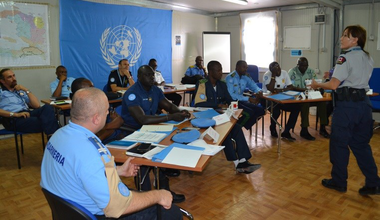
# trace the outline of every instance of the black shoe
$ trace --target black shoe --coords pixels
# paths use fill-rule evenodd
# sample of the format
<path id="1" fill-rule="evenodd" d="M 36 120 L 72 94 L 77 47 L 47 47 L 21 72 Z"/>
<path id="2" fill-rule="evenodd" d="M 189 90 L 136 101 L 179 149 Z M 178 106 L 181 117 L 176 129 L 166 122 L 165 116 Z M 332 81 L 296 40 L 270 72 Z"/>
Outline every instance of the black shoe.
<path id="1" fill-rule="evenodd" d="M 330 134 L 323 128 L 324 129 L 320 128 L 320 130 L 319 134 L 323 136 L 325 138 L 330 138 Z"/>
<path id="2" fill-rule="evenodd" d="M 300 136 L 308 140 L 314 141 L 315 140 L 315 136 L 314 138 L 308 131 L 307 128 L 302 128 L 300 134 Z"/>
<path id="3" fill-rule="evenodd" d="M 185 201 L 185 196 L 182 194 L 176 194 L 175 192 L 171 191 L 170 191 L 172 195 L 173 199 L 173 203 L 180 203 Z"/>
<path id="4" fill-rule="evenodd" d="M 379 195 L 380 193 L 380 189 L 379 185 L 378 187 L 370 187 L 364 186 L 360 189 L 359 190 L 359 194 L 362 195 Z"/>
<path id="5" fill-rule="evenodd" d="M 296 139 L 291 136 L 289 132 L 288 130 L 288 132 L 284 132 L 281 134 L 281 138 L 282 137 L 290 141 L 295 141 Z"/>
<path id="6" fill-rule="evenodd" d="M 253 172 L 260 168 L 262 166 L 259 164 L 251 164 L 250 162 L 246 161 L 245 162 L 239 163 L 236 168 L 236 171 L 239 173 L 243 173 L 248 174 Z"/>
<path id="7" fill-rule="evenodd" d="M 278 136 L 278 134 L 276 130 L 276 127 L 272 128 L 274 127 L 270 126 L 270 130 L 271 136 L 277 138 Z"/>
<path id="8" fill-rule="evenodd" d="M 176 169 L 172 169 L 167 168 L 164 172 L 166 176 L 173 177 L 178 177 L 180 174 L 180 170 Z"/>
<path id="9" fill-rule="evenodd" d="M 322 184 L 324 187 L 336 190 L 340 192 L 345 192 L 347 191 L 347 187 L 344 187 L 338 186 L 331 180 L 333 179 L 323 179 L 322 182 Z"/>

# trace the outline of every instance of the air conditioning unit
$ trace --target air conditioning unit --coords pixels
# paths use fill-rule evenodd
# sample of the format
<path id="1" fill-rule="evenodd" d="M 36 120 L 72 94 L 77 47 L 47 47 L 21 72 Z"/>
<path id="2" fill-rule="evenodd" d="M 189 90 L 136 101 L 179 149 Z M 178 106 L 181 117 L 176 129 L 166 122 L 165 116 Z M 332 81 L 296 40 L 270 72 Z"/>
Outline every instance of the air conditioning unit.
<path id="1" fill-rule="evenodd" d="M 316 17 L 315 18 L 314 23 L 317 24 L 324 24 L 326 21 L 326 15 L 324 14 L 318 14 L 314 16 Z"/>

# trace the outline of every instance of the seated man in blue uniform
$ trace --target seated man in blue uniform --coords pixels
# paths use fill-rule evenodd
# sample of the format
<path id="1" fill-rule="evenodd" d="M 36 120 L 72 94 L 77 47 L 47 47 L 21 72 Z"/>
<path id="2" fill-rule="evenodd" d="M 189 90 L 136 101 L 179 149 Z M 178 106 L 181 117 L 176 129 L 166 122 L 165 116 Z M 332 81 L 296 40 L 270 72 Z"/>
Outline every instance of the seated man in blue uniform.
<path id="1" fill-rule="evenodd" d="M 256 123 L 257 118 L 264 115 L 265 113 L 264 109 L 260 106 L 256 105 L 259 103 L 262 92 L 261 90 L 247 73 L 248 66 L 246 62 L 240 59 L 236 64 L 235 70 L 226 77 L 226 81 L 228 90 L 233 100 L 238 100 L 238 107 L 244 110 L 243 115 L 244 116 L 239 119 L 238 123 L 243 126 L 248 130 Z M 250 89 L 256 96 L 256 98 L 252 97 L 244 96 L 243 93 L 246 88 Z"/>
<path id="2" fill-rule="evenodd" d="M 181 213 L 178 207 L 172 204 L 172 195 L 166 190 L 157 190 L 146 192 L 138 192 L 129 190 L 121 181 L 119 176 L 128 177 L 136 176 L 139 166 L 131 163 L 132 158 L 129 158 L 121 167 L 116 165 L 108 150 L 94 134 L 99 131 L 104 127 L 108 112 L 108 101 L 104 92 L 96 88 L 85 88 L 77 91 L 73 97 L 71 112 L 71 122 L 56 132 L 49 141 L 43 157 L 41 168 L 41 187 L 60 197 L 70 200 L 79 204 L 85 208 L 99 219 L 113 218 L 122 219 L 155 219 L 157 214 L 157 207 L 161 207 L 162 219 L 182 219 Z M 156 207 L 155 203 L 161 205 Z"/>
<path id="3" fill-rule="evenodd" d="M 119 115 L 114 111 L 112 111 L 108 114 L 105 126 L 98 132 L 96 134 L 100 140 L 102 140 L 103 144 L 106 144 L 114 140 L 119 140 L 123 138 L 127 135 L 127 132 L 123 131 L 124 130 L 119 129 L 123 124 L 124 122 L 120 115 Z M 72 84 L 72 94 L 70 94 L 71 99 L 77 90 L 84 88 L 94 87 L 93 83 L 89 80 L 85 78 L 76 78 Z"/>
<path id="4" fill-rule="evenodd" d="M 131 87 L 127 90 L 123 97 L 122 104 L 122 117 L 126 126 L 136 130 L 142 127 L 142 125 L 155 124 L 171 120 L 180 121 L 190 117 L 190 113 L 185 110 L 180 111 L 177 106 L 166 99 L 161 89 L 154 85 L 155 83 L 155 78 L 153 69 L 147 65 L 143 65 L 138 70 L 138 81 Z M 164 175 L 160 174 L 160 186 L 169 190 L 168 178 Z M 184 195 L 176 194 L 172 191 L 174 197 L 173 201 L 177 202 L 181 202 L 185 200 Z M 149 179 L 145 179 L 142 189 L 147 190 L 151 188 Z M 165 115 L 156 115 L 157 109 L 163 109 L 169 114 Z"/>
<path id="5" fill-rule="evenodd" d="M 222 65 L 217 61 L 210 61 L 207 66 L 207 69 L 209 74 L 207 78 L 200 80 L 196 87 L 196 91 L 194 101 L 196 107 L 227 108 L 232 101 L 233 101 L 227 89 L 226 83 L 221 81 L 222 75 Z M 240 125 L 236 124 L 232 129 L 230 133 L 226 138 L 223 144 L 225 146 L 224 150 L 226 157 L 228 161 L 233 161 L 235 165 L 237 172 L 249 174 L 260 168 L 262 166 L 259 164 L 252 164 L 247 160 L 251 158 L 251 154 Z M 236 142 L 236 149 L 234 149 L 233 144 L 231 139 L 234 139 Z"/>
<path id="6" fill-rule="evenodd" d="M 306 88 L 305 80 L 317 79 L 314 69 L 309 68 L 308 61 L 305 57 L 300 57 L 297 62 L 297 66 L 291 69 L 290 69 L 288 73 L 294 87 L 297 87 L 297 91 L 304 91 L 308 88 Z M 303 103 L 301 109 L 301 129 L 300 136 L 308 140 L 316 140 L 308 131 L 309 123 L 309 113 L 310 103 Z M 318 115 L 320 118 L 320 135 L 326 138 L 329 138 L 329 135 L 325 128 L 328 123 L 326 102 L 317 102 L 316 104 L 318 111 Z"/>
<path id="7" fill-rule="evenodd" d="M 201 56 L 197 56 L 195 60 L 195 64 L 191 66 L 189 66 L 185 73 L 186 76 L 192 77 L 198 75 L 202 77 L 202 78 L 207 76 L 206 68 L 203 65 L 203 58 Z"/>
<path id="8" fill-rule="evenodd" d="M 269 70 L 264 74 L 263 79 L 263 91 L 266 92 L 270 91 L 272 93 L 281 93 L 288 90 L 297 90 L 293 86 L 289 76 L 285 70 L 281 70 L 280 65 L 276 62 L 272 62 L 269 66 Z M 276 122 L 280 114 L 280 110 L 289 111 L 290 113 L 289 119 L 286 123 L 285 128 L 281 136 L 286 139 L 292 141 L 297 140 L 290 135 L 290 129 L 294 129 L 301 107 L 301 105 L 297 104 L 278 104 L 274 105 L 271 119 L 270 130 L 272 137 L 278 137 L 276 129 Z M 268 102 L 269 106 L 272 103 Z"/>
<path id="9" fill-rule="evenodd" d="M 62 96 L 65 97 L 69 97 L 71 90 L 72 82 L 76 79 L 72 77 L 67 77 L 67 69 L 63 66 L 58 66 L 56 69 L 56 71 L 57 79 L 54 81 L 50 83 L 50 88 L 52 93 L 52 97 L 58 97 Z"/>
<path id="10" fill-rule="evenodd" d="M 135 82 L 132 76 L 132 74 L 129 70 L 129 62 L 127 59 L 124 59 L 120 60 L 118 65 L 118 69 L 112 70 L 108 77 L 107 90 L 109 92 L 116 92 L 120 90 L 126 90 L 130 88 Z"/>
<path id="11" fill-rule="evenodd" d="M 53 107 L 49 105 L 40 106 L 38 98 L 27 88 L 18 84 L 15 75 L 11 69 L 2 69 L 0 72 L 0 81 L 2 90 L 0 93 L 0 114 L 3 118 L 3 125 L 8 130 L 13 130 L 15 126 L 17 131 L 29 133 L 44 132 L 48 137 L 54 133 L 59 127 L 57 119 L 56 119 Z M 11 119 L 15 117 L 15 121 Z"/>

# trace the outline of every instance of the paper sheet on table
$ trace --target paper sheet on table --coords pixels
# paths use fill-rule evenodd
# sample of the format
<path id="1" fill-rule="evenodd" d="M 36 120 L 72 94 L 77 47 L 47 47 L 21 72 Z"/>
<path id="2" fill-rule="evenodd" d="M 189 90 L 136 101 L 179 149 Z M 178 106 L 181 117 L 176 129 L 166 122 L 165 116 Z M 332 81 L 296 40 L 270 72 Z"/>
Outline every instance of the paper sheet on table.
<path id="1" fill-rule="evenodd" d="M 301 93 L 298 91 L 294 91 L 291 90 L 283 92 L 283 94 L 293 96 L 299 95 Z"/>
<path id="2" fill-rule="evenodd" d="M 225 146 L 212 145 L 208 144 L 202 139 L 198 139 L 188 144 L 188 145 L 202 147 L 206 149 L 203 151 L 203 155 L 208 155 L 213 156 L 217 154 L 219 152 L 225 148 Z"/>
<path id="3" fill-rule="evenodd" d="M 145 132 L 135 131 L 135 132 L 129 135 L 122 139 L 123 140 L 141 142 L 154 143 L 158 143 L 168 135 L 169 134 L 163 133 Z"/>
<path id="4" fill-rule="evenodd" d="M 143 125 L 140 130 L 142 132 L 165 132 L 172 131 L 174 126 L 172 125 Z"/>
<path id="5" fill-rule="evenodd" d="M 55 101 L 51 101 L 50 103 L 51 105 L 56 104 L 56 105 L 67 104 L 71 104 L 72 102 L 72 100 L 59 100 Z"/>
<path id="6" fill-rule="evenodd" d="M 177 107 L 181 110 L 186 110 L 191 112 L 198 111 L 205 111 L 213 108 L 199 107 L 192 107 L 182 106 Z"/>
<path id="7" fill-rule="evenodd" d="M 230 117 L 226 114 L 228 113 L 224 113 L 213 117 L 212 120 L 213 118 L 216 122 L 216 126 L 217 125 L 223 124 L 230 121 Z"/>
<path id="8" fill-rule="evenodd" d="M 161 162 L 164 163 L 176 165 L 190 167 L 194 168 L 198 162 L 202 154 L 202 151 L 200 150 L 185 149 L 183 148 L 173 147 L 166 157 L 165 156 L 164 160 Z"/>

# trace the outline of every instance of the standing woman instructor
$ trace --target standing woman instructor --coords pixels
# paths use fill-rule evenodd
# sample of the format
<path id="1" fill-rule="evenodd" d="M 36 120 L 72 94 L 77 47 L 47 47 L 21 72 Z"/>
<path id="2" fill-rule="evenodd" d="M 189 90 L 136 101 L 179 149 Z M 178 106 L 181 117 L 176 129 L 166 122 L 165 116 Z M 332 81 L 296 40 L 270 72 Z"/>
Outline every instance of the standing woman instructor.
<path id="1" fill-rule="evenodd" d="M 313 80 L 311 86 L 313 89 L 320 88 L 335 90 L 335 107 L 332 120 L 332 128 L 330 142 L 330 160 L 332 164 L 331 179 L 322 179 L 322 186 L 342 192 L 347 192 L 347 183 L 348 173 L 347 168 L 349 161 L 350 148 L 357 160 L 359 167 L 366 178 L 365 185 L 358 191 L 362 195 L 369 195 L 380 194 L 380 181 L 376 164 L 373 157 L 371 147 L 369 143 L 372 136 L 373 122 L 371 104 L 368 97 L 366 96 L 366 92 L 369 88 L 368 82 L 371 76 L 373 68 L 373 61 L 368 52 L 364 50 L 366 39 L 366 30 L 358 25 L 355 25 L 346 27 L 340 39 L 341 48 L 344 52 L 339 57 L 336 63 L 335 69 L 330 81 L 325 83 L 318 83 Z"/>

